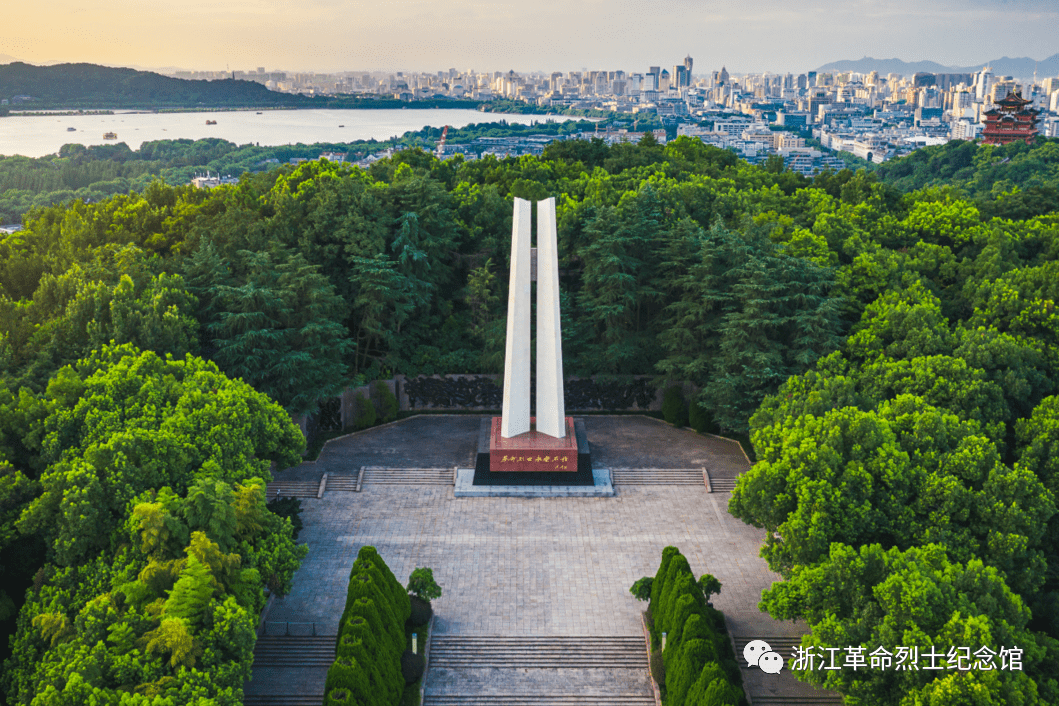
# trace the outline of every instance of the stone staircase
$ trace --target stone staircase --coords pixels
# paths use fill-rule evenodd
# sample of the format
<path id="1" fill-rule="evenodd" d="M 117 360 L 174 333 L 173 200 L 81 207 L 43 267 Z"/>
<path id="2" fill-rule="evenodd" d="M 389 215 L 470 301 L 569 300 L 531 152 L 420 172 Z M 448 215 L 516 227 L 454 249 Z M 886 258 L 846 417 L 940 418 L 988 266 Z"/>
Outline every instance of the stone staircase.
<path id="1" fill-rule="evenodd" d="M 523 695 L 486 695 L 426 695 L 422 706 L 654 706 L 655 702 L 653 696 L 598 694 L 545 694 Z"/>
<path id="2" fill-rule="evenodd" d="M 320 486 L 320 480 L 315 481 L 275 481 L 267 485 L 266 494 L 267 500 L 271 501 L 277 497 L 317 498 Z"/>
<path id="3" fill-rule="evenodd" d="M 247 683 L 243 700 L 244 706 L 319 706 L 323 703 L 326 672 L 335 659 L 335 635 L 325 636 L 262 636 L 257 639 L 254 652 L 254 679 Z M 260 680 L 267 680 L 271 677 L 274 684 L 260 685 L 254 683 Z"/>
<path id="4" fill-rule="evenodd" d="M 611 468 L 612 480 L 615 485 L 691 485 L 706 486 L 702 468 L 686 469 L 662 469 L 646 468 L 642 469 L 628 468 Z"/>
<path id="5" fill-rule="evenodd" d="M 453 485 L 454 471 L 453 467 L 443 468 L 399 468 L 365 467 L 363 477 L 363 485 Z"/>
<path id="6" fill-rule="evenodd" d="M 257 639 L 254 652 L 254 666 L 266 668 L 287 667 L 330 667 L 335 659 L 336 635 L 324 636 L 262 636 Z"/>
<path id="7" fill-rule="evenodd" d="M 324 699 L 323 693 L 318 694 L 306 694 L 296 695 L 292 694 L 270 695 L 244 695 L 243 702 L 244 706 L 321 706 Z"/>
<path id="8" fill-rule="evenodd" d="M 556 668 L 563 669 L 586 668 L 648 668 L 644 640 L 640 637 L 526 636 L 522 637 L 474 636 L 437 636 L 433 638 L 430 650 L 430 668 L 437 668 Z"/>
<path id="9" fill-rule="evenodd" d="M 433 635 L 430 648 L 428 681 L 422 706 L 654 706 L 643 637 L 613 636 L 477 636 Z"/>
<path id="10" fill-rule="evenodd" d="M 325 492 L 355 492 L 357 489 L 358 475 L 341 475 L 329 474 L 327 480 Z"/>
<path id="11" fill-rule="evenodd" d="M 729 493 L 733 491 L 737 480 L 737 478 L 718 478 L 711 476 L 710 478 L 711 490 L 715 493 Z"/>

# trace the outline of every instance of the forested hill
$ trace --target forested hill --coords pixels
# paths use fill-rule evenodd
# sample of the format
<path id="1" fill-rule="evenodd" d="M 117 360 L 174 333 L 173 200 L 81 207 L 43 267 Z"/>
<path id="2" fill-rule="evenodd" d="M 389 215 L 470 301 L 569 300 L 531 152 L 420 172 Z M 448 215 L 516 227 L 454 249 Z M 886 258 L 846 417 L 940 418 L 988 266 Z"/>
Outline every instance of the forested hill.
<path id="1" fill-rule="evenodd" d="M 1018 142 L 1003 146 L 992 146 L 977 142 L 954 140 L 944 145 L 920 149 L 905 157 L 879 165 L 874 171 L 880 180 L 906 193 L 929 187 L 951 188 L 974 200 L 983 214 L 1014 218 L 1026 218 L 1059 210 L 1059 140 L 1038 137 L 1033 145 Z"/>
<path id="2" fill-rule="evenodd" d="M 114 68 L 85 63 L 36 66 L 20 62 L 0 66 L 0 98 L 10 99 L 14 96 L 26 95 L 37 99 L 26 106 L 33 107 L 58 106 L 76 108 L 98 107 L 193 106 L 220 107 L 258 106 L 298 106 L 311 104 L 311 99 L 303 96 L 274 92 L 255 82 L 239 80 L 185 80 L 127 68 Z"/>

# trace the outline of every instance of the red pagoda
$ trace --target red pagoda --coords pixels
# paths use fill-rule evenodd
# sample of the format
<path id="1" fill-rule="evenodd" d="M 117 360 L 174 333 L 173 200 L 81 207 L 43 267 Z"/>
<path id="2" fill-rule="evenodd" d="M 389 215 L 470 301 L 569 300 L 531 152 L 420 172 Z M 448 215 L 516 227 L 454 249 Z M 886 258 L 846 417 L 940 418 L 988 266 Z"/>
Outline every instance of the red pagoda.
<path id="1" fill-rule="evenodd" d="M 1038 110 L 1025 107 L 1032 101 L 1023 99 L 1019 92 L 1009 92 L 1005 98 L 995 104 L 995 108 L 984 114 L 985 126 L 983 133 L 984 144 L 1003 145 L 1019 140 L 1031 144 L 1038 133 L 1037 122 Z"/>

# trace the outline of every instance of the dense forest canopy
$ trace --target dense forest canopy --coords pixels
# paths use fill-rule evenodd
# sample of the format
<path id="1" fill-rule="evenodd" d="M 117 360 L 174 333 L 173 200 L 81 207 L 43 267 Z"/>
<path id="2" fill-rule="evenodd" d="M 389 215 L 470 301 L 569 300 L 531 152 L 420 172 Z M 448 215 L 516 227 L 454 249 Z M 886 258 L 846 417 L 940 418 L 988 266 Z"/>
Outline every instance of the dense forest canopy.
<path id="1" fill-rule="evenodd" d="M 565 372 L 569 375 L 652 375 L 697 386 L 695 402 L 723 432 L 749 432 L 758 463 L 739 481 L 729 509 L 750 524 L 769 530 L 764 559 L 787 579 L 766 593 L 762 604 L 774 617 L 806 619 L 814 647 L 898 646 L 910 635 L 925 646 L 1022 647 L 1024 671 L 983 673 L 804 671 L 800 677 L 874 704 L 966 704 L 1036 704 L 1059 703 L 1059 466 L 1059 210 L 1046 198 L 1019 197 L 1054 183 L 1008 165 L 1050 160 L 1059 140 L 999 149 L 970 145 L 978 156 L 961 184 L 891 185 L 892 171 L 825 173 L 809 180 L 773 162 L 758 167 L 688 137 L 660 145 L 648 137 L 639 144 L 606 145 L 602 140 L 552 142 L 541 157 L 441 161 L 419 149 L 404 150 L 365 169 L 320 160 L 243 175 L 238 184 L 206 190 L 151 181 L 142 191 L 30 210 L 23 231 L 0 238 L 0 455 L 0 564 L 19 568 L 8 584 L 9 614 L 28 585 L 4 686 L 14 703 L 29 703 L 37 692 L 118 704 L 118 692 L 234 700 L 239 674 L 189 677 L 191 668 L 216 669 L 247 649 L 245 638 L 216 637 L 217 621 L 244 621 L 267 570 L 280 591 L 298 559 L 288 536 L 257 551 L 268 532 L 254 490 L 269 477 L 260 459 L 293 462 L 298 439 L 283 412 L 304 412 L 347 385 L 403 374 L 499 372 L 502 360 L 512 198 L 557 198 Z M 215 394 L 246 410 L 217 430 L 216 448 L 239 448 L 236 465 L 186 445 L 209 428 Z M 146 478 L 122 480 L 102 472 L 120 452 L 123 458 L 161 458 Z M 106 406 L 107 394 L 119 394 L 150 419 L 122 419 Z M 97 670 L 71 675 L 98 637 Z M 41 571 L 18 550 L 35 541 L 48 559 Z M 243 541 L 254 558 L 236 570 L 230 558 Z M 82 562 L 95 551 L 109 557 L 107 566 Z M 130 588 L 137 575 L 151 590 Z"/>

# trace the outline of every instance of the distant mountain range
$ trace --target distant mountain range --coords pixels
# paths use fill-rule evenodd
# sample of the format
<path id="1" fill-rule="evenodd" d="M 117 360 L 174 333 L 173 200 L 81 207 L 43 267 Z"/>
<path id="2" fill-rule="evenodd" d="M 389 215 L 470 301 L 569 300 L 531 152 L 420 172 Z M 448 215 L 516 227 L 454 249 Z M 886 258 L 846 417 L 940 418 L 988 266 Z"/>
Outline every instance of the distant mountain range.
<path id="1" fill-rule="evenodd" d="M 9 55 L 4 54 L 0 54 L 0 64 L 5 64 L 14 62 L 18 61 L 18 59 Z"/>
<path id="2" fill-rule="evenodd" d="M 991 66 L 994 76 L 1011 76 L 1022 79 L 1031 79 L 1036 71 L 1038 78 L 1059 76 L 1059 52 L 1049 58 L 1039 61 L 1027 57 L 1019 58 L 1004 57 L 969 67 L 959 67 L 945 66 L 932 61 L 906 62 L 899 59 L 878 59 L 867 57 L 857 60 L 847 60 L 832 62 L 817 69 L 818 72 L 847 72 L 866 73 L 877 70 L 881 75 L 892 73 L 909 76 L 919 72 L 938 73 L 976 73 L 986 66 Z"/>
<path id="3" fill-rule="evenodd" d="M 113 68 L 84 63 L 35 66 L 20 62 L 0 65 L 0 98 L 10 99 L 15 96 L 30 96 L 35 100 L 25 103 L 25 107 L 104 108 L 141 107 L 218 107 L 293 106 L 311 104 L 312 100 L 303 96 L 274 92 L 255 82 L 229 79 L 212 81 L 179 79 L 127 68 Z"/>

